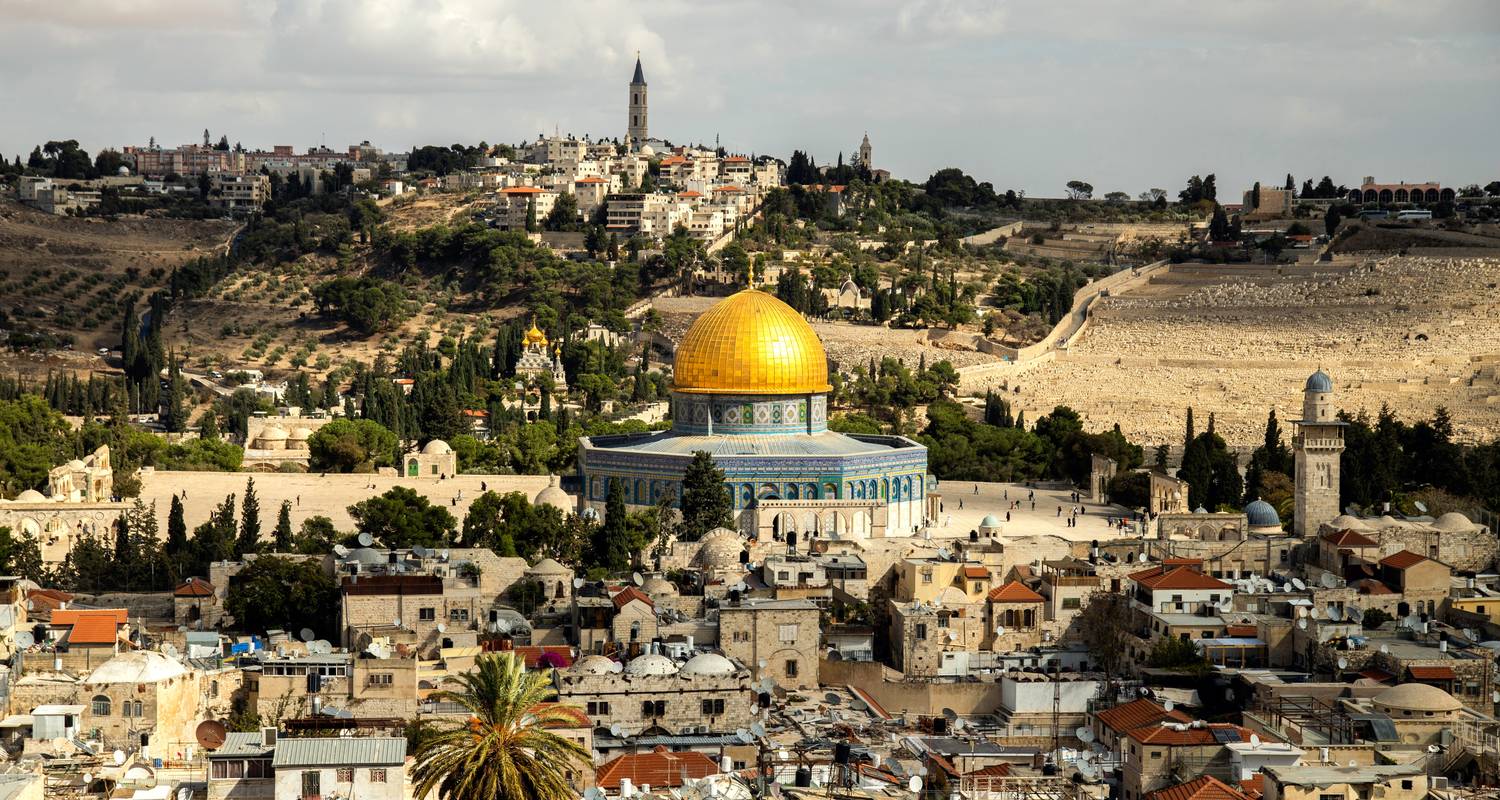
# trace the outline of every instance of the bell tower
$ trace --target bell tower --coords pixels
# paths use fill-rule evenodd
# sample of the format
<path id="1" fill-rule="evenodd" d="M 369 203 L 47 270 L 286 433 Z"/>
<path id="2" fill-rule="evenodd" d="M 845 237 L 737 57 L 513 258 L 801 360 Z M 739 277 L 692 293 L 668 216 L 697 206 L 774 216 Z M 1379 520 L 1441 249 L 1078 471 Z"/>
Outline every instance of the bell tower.
<path id="1" fill-rule="evenodd" d="M 627 134 L 630 139 L 639 145 L 643 145 L 648 138 L 648 120 L 647 87 L 638 52 L 633 78 L 629 86 L 629 114 Z"/>
<path id="2" fill-rule="evenodd" d="M 1344 423 L 1336 419 L 1331 397 L 1333 387 L 1330 377 L 1319 368 L 1305 383 L 1302 419 L 1293 421 L 1295 431 L 1292 438 L 1295 466 L 1295 533 L 1305 537 L 1317 534 L 1320 525 L 1340 515 L 1340 463 L 1344 445 Z"/>

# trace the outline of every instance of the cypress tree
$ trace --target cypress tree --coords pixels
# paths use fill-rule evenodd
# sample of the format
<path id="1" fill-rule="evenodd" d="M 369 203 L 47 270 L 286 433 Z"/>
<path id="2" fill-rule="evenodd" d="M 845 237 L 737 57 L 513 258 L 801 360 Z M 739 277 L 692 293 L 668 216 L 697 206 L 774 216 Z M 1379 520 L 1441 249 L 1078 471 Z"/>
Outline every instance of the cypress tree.
<path id="1" fill-rule="evenodd" d="M 241 520 L 239 536 L 235 546 L 235 557 L 241 557 L 246 553 L 255 552 L 258 546 L 261 530 L 259 515 L 260 508 L 252 477 L 248 479 L 245 494 L 242 501 L 241 512 Z"/>
<path id="2" fill-rule="evenodd" d="M 167 539 L 165 547 L 167 555 L 177 557 L 186 551 L 188 543 L 183 504 L 181 498 L 174 494 L 172 498 L 167 525 Z"/>
<path id="3" fill-rule="evenodd" d="M 292 553 L 293 547 L 292 539 L 293 535 L 291 519 L 291 501 L 284 500 L 281 505 L 276 526 L 274 532 L 274 547 L 276 553 Z"/>

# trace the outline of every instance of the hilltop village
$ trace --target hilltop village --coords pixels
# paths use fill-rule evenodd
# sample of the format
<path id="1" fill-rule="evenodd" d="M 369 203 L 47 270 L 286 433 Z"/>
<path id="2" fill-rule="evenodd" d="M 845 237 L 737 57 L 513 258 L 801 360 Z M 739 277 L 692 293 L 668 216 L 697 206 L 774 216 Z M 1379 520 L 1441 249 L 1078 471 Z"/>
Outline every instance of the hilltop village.
<path id="1" fill-rule="evenodd" d="M 197 199 L 234 224 L 192 240 L 194 259 L 152 264 L 163 286 L 79 351 L 17 315 L 8 340 L 44 378 L 5 379 L 0 452 L 0 797 L 340 800 L 444 797 L 487 769 L 463 769 L 454 755 L 507 746 L 529 763 L 525 796 L 697 800 L 764 796 L 984 800 L 1415 800 L 1482 796 L 1500 781 L 1500 543 L 1494 532 L 1493 353 L 1413 365 L 1456 403 L 1408 425 L 1387 408 L 1373 424 L 1346 395 L 1357 381 L 1291 353 L 1256 374 L 1255 415 L 1272 409 L 1261 446 L 1239 407 L 1233 432 L 1182 407 L 1167 385 L 1132 388 L 1168 421 L 1135 418 L 1117 385 L 1087 387 L 1089 365 L 1109 370 L 1097 330 L 1129 329 L 1138 306 L 1215 307 L 1225 293 L 1184 301 L 1130 295 L 1223 267 L 1248 281 L 1311 281 L 1366 299 L 1369 276 L 1489 275 L 1490 254 L 1347 254 L 1334 246 L 1358 235 L 1336 217 L 1324 238 L 1285 226 L 1245 244 L 1220 227 L 1221 205 L 1187 224 L 1139 219 L 1107 234 L 1013 220 L 955 239 L 868 235 L 844 254 L 814 237 L 820 221 L 859 217 L 903 190 L 875 163 L 869 136 L 833 168 L 652 138 L 644 70 L 636 60 L 623 138 L 540 137 L 519 147 L 249 151 L 230 144 L 124 148 L 114 174 L 82 182 L 18 175 L 15 212 L 89 219 L 103 205 L 139 203 L 142 218 Z M 1415 212 L 1462 199 L 1442 186 L 1367 182 L 1317 200 Z M 1233 224 L 1293 219 L 1299 193 L 1256 186 Z M 1401 345 L 1420 350 L 1441 335 L 1483 351 L 1494 331 L 1456 325 Z M 1393 236 L 1432 232 L 1427 214 L 1394 219 Z M 1099 258 L 1090 275 L 1046 261 L 1058 253 Z M 1490 205 L 1476 201 L 1464 213 L 1489 228 Z M 298 344 L 272 344 L 271 330 L 297 330 Z M 1093 388 L 1091 414 L 1066 407 Z M 1176 262 L 1160 251 L 1182 229 Z"/>

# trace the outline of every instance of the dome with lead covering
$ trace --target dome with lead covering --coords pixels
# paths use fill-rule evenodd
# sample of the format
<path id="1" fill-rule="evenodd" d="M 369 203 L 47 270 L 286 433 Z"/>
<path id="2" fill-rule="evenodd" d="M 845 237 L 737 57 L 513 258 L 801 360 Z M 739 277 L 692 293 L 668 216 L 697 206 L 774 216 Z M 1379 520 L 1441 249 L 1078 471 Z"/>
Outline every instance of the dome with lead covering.
<path id="1" fill-rule="evenodd" d="M 1256 499 L 1246 506 L 1244 510 L 1247 516 L 1248 524 L 1253 528 L 1280 528 L 1282 524 L 1277 511 L 1272 505 L 1262 499 Z"/>
<path id="2" fill-rule="evenodd" d="M 1333 388 L 1330 376 L 1322 370 L 1319 369 L 1307 379 L 1305 386 L 1305 391 L 1317 393 L 1327 393 L 1332 392 Z"/>
<path id="3" fill-rule="evenodd" d="M 629 662 L 624 669 L 624 674 L 634 676 L 660 676 L 677 674 L 678 669 L 675 663 L 668 657 L 658 654 L 649 653 L 637 657 Z"/>

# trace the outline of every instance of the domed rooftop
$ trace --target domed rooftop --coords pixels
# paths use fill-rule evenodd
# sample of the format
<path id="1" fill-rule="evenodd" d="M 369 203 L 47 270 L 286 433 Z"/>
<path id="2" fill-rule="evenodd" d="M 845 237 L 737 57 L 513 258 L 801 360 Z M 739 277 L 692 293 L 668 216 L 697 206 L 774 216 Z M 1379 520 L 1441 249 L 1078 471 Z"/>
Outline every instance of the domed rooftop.
<path id="1" fill-rule="evenodd" d="M 1277 511 L 1274 506 L 1263 500 L 1257 499 L 1247 505 L 1244 510 L 1247 516 L 1249 525 L 1255 528 L 1268 527 L 1280 528 L 1282 524 Z"/>
<path id="2" fill-rule="evenodd" d="M 1431 685 L 1418 683 L 1405 683 L 1385 691 L 1373 697 L 1373 701 L 1376 705 L 1399 710 L 1422 711 L 1456 711 L 1462 708 L 1461 702 L 1448 692 Z"/>
<path id="3" fill-rule="evenodd" d="M 566 515 L 574 511 L 575 503 L 569 494 L 560 488 L 558 476 L 549 476 L 549 485 L 540 491 L 533 500 L 533 505 L 541 506 L 545 505 L 557 508 Z"/>
<path id="4" fill-rule="evenodd" d="M 68 462 L 67 466 L 74 471 L 81 471 L 87 468 L 82 460 L 78 459 L 73 459 Z"/>
<path id="5" fill-rule="evenodd" d="M 1447 512 L 1438 517 L 1433 523 L 1433 527 L 1446 531 L 1461 531 L 1468 530 L 1474 526 L 1471 520 L 1464 515 L 1458 512 Z"/>
<path id="6" fill-rule="evenodd" d="M 47 498 L 35 489 L 28 489 L 19 493 L 14 502 L 27 503 L 46 502 Z"/>
<path id="7" fill-rule="evenodd" d="M 680 674 L 684 675 L 705 676 L 721 676 L 733 674 L 738 670 L 731 661 L 722 655 L 715 653 L 700 653 L 687 661 L 680 670 Z"/>
<path id="8" fill-rule="evenodd" d="M 942 589 L 935 597 L 935 602 L 941 604 L 963 604 L 968 602 L 968 598 L 962 590 L 955 586 L 949 586 Z"/>
<path id="9" fill-rule="evenodd" d="M 530 329 L 524 334 L 523 345 L 533 345 L 546 346 L 548 343 L 544 332 L 538 328 L 533 320 Z"/>
<path id="10" fill-rule="evenodd" d="M 1322 370 L 1320 368 L 1307 379 L 1305 386 L 1305 392 L 1326 393 L 1332 392 L 1333 388 L 1330 376 Z"/>
<path id="11" fill-rule="evenodd" d="M 699 549 L 694 560 L 695 565 L 710 568 L 724 568 L 738 565 L 743 547 L 742 539 L 737 532 L 721 528 L 709 532 L 699 543 Z"/>
<path id="12" fill-rule="evenodd" d="M 654 599 L 661 597 L 674 597 L 680 594 L 676 586 L 672 583 L 659 576 L 653 576 L 646 579 L 640 589 Z"/>
<path id="13" fill-rule="evenodd" d="M 655 152 L 654 148 L 649 145 L 642 145 L 639 150 L 640 155 L 647 157 L 654 156 Z"/>
<path id="14" fill-rule="evenodd" d="M 543 575 L 572 574 L 572 570 L 547 556 L 526 570 L 526 574 Z"/>
<path id="15" fill-rule="evenodd" d="M 621 672 L 622 667 L 619 663 L 600 655 L 590 654 L 583 657 L 574 662 L 572 666 L 567 669 L 570 674 L 590 675 L 601 675 Z"/>
<path id="16" fill-rule="evenodd" d="M 428 455 L 445 455 L 453 452 L 451 447 L 444 441 L 440 439 L 433 439 L 426 444 L 422 449 L 422 453 Z"/>
<path id="17" fill-rule="evenodd" d="M 183 675 L 188 671 L 178 662 L 158 652 L 143 650 L 120 654 L 105 662 L 91 672 L 85 680 L 86 684 L 150 683 L 156 683 Z"/>
<path id="18" fill-rule="evenodd" d="M 294 440 L 308 440 L 312 434 L 311 428 L 303 427 L 299 427 L 292 430 L 289 435 L 289 439 Z"/>
<path id="19" fill-rule="evenodd" d="M 637 657 L 624 666 L 624 674 L 634 676 L 653 676 L 672 675 L 678 673 L 678 668 L 672 660 L 662 655 L 649 653 Z"/>
<path id="20" fill-rule="evenodd" d="M 1207 508 L 1200 504 L 1198 507 L 1194 509 L 1192 513 L 1197 514 L 1206 514 L 1210 513 Z"/>
<path id="21" fill-rule="evenodd" d="M 982 528 L 995 528 L 1000 527 L 1001 523 L 997 516 L 993 514 L 986 514 L 978 525 Z"/>
<path id="22" fill-rule="evenodd" d="M 1364 522 L 1358 518 L 1348 514 L 1344 514 L 1337 517 L 1329 524 L 1334 528 L 1340 530 L 1347 530 L 1366 531 L 1371 528 Z"/>
<path id="23" fill-rule="evenodd" d="M 259 433 L 257 438 L 261 440 L 284 440 L 288 438 L 288 432 L 278 425 L 272 425 L 265 426 Z"/>
<path id="24" fill-rule="evenodd" d="M 674 389 L 680 392 L 706 394 L 755 395 L 788 395 L 825 393 L 830 391 L 825 349 L 812 329 L 797 311 L 772 295 L 749 288 L 721 301 L 696 319 L 677 348 L 674 363 Z"/>
<path id="25" fill-rule="evenodd" d="M 386 559 L 380 552 L 368 547 L 361 547 L 350 552 L 344 559 L 345 562 L 355 562 L 368 565 L 381 564 L 385 563 Z"/>

